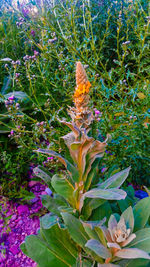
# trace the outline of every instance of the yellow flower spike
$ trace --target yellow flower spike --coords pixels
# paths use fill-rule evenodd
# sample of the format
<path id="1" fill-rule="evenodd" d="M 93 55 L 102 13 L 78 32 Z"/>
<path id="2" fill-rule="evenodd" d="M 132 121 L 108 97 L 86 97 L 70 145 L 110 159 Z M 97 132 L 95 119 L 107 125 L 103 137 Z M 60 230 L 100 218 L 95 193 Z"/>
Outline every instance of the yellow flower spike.
<path id="1" fill-rule="evenodd" d="M 73 98 L 75 106 L 74 108 L 70 108 L 69 113 L 73 121 L 79 128 L 83 127 L 86 128 L 90 125 L 93 120 L 93 114 L 88 108 L 88 104 L 90 99 L 89 92 L 89 88 L 91 87 L 91 83 L 88 80 L 88 78 L 85 70 L 81 62 L 77 62 L 76 65 L 76 87 Z"/>
<path id="2" fill-rule="evenodd" d="M 140 93 L 137 93 L 138 98 L 142 100 L 146 97 L 142 92 L 138 92 Z"/>

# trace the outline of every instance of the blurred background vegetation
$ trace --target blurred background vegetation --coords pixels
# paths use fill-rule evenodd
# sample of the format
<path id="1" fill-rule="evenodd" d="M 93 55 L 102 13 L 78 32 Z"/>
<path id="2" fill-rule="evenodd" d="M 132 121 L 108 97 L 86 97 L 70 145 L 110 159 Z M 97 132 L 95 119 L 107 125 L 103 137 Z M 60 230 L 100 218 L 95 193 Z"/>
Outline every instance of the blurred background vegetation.
<path id="1" fill-rule="evenodd" d="M 0 189 L 2 194 L 11 198 L 18 198 L 26 195 L 27 179 L 30 166 L 37 164 L 44 164 L 45 157 L 32 152 L 39 147 L 48 148 L 58 151 L 60 149 L 59 138 L 67 132 L 67 128 L 62 127 L 57 120 L 57 116 L 68 118 L 67 112 L 67 106 L 72 104 L 72 96 L 75 86 L 75 62 L 79 60 L 84 64 L 90 81 L 92 85 L 91 94 L 91 110 L 100 110 L 92 129 L 93 135 L 102 141 L 108 132 L 112 137 L 100 166 L 100 178 L 107 176 L 111 172 L 131 165 L 132 169 L 128 182 L 138 186 L 145 185 L 150 186 L 149 171 L 149 117 L 150 113 L 149 102 L 149 60 L 150 56 L 149 43 L 150 38 L 149 31 L 150 18 L 149 13 L 149 1 L 143 0 L 120 0 L 116 1 L 102 0 L 70 0 L 44 1 L 40 0 L 32 1 L 4 1 L 0 0 L 0 119 Z M 49 163 L 49 169 L 56 168 L 56 161 Z"/>

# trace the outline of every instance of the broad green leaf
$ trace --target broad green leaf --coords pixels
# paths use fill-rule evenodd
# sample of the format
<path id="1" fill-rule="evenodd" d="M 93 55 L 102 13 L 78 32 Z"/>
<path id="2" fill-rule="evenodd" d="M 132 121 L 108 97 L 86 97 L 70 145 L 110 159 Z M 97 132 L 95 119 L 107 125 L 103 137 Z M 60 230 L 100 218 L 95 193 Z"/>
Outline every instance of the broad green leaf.
<path id="1" fill-rule="evenodd" d="M 72 240 L 71 239 L 67 229 L 61 228 L 60 227 L 58 224 L 54 224 L 50 229 L 41 229 L 41 234 L 44 239 L 53 252 L 66 262 L 69 266 L 72 266 L 76 261 L 77 255 L 77 251 L 76 246 Z"/>
<path id="2" fill-rule="evenodd" d="M 11 77 L 9 76 L 5 76 L 7 77 L 4 77 L 3 85 L 1 89 L 1 94 L 4 95 L 6 93 L 10 86 L 11 81 Z"/>
<path id="3" fill-rule="evenodd" d="M 86 169 L 90 169 L 88 165 L 89 164 L 91 165 L 91 170 L 88 170 L 90 172 L 85 171 L 85 175 L 84 173 L 85 177 L 83 178 L 85 181 L 85 187 L 84 185 L 85 191 L 88 191 L 89 187 L 90 189 L 91 184 L 94 180 L 95 176 L 96 178 L 97 172 L 97 167 L 99 163 L 99 158 L 98 158 L 95 160 L 94 161 L 92 165 L 89 163 L 88 162 L 88 160 L 86 166 L 88 166 L 88 168 Z"/>
<path id="4" fill-rule="evenodd" d="M 94 189 L 93 189 L 85 193 L 83 196 L 85 199 L 85 197 L 90 198 L 96 198 L 110 200 L 116 200 L 125 199 L 126 195 L 126 192 L 120 189 L 113 188 L 111 189 L 102 189 L 96 188 Z"/>
<path id="5" fill-rule="evenodd" d="M 94 221 L 94 220 L 98 221 L 96 220 L 103 220 L 106 216 L 106 222 L 108 222 L 108 220 L 112 213 L 112 211 L 110 203 L 107 201 L 105 203 L 93 211 L 91 216 L 90 219 L 90 220 Z"/>
<path id="6" fill-rule="evenodd" d="M 138 230 L 139 230 L 145 226 L 150 216 L 150 197 L 147 197 L 141 200 L 133 207 L 134 219 L 134 232 Z"/>
<path id="7" fill-rule="evenodd" d="M 92 262 L 84 259 L 82 259 L 82 267 L 91 267 Z M 78 256 L 78 258 L 75 265 L 71 266 L 74 267 L 80 267 L 81 265 L 81 260 Z"/>
<path id="8" fill-rule="evenodd" d="M 110 264 L 98 264 L 98 267 L 120 267 L 120 265 L 115 265 L 117 264 L 108 263 Z"/>
<path id="9" fill-rule="evenodd" d="M 89 238 L 82 224 L 79 220 L 80 219 L 78 219 L 72 215 L 67 213 L 66 211 L 65 213 L 61 213 L 62 216 L 65 224 L 66 225 L 69 232 L 73 240 L 83 248 L 84 248 L 84 247 L 87 242 Z"/>
<path id="10" fill-rule="evenodd" d="M 31 236 L 27 236 L 25 240 L 25 245 L 21 245 L 21 248 L 23 248 L 23 252 L 29 257 L 39 264 L 39 266 L 43 267 L 47 267 L 51 266 L 52 267 L 57 267 L 55 266 L 63 267 L 70 266 L 68 263 L 67 264 L 63 258 L 61 259 L 55 252 L 50 249 L 48 245 L 37 236 L 35 235 L 29 235 Z"/>
<path id="11" fill-rule="evenodd" d="M 41 195 L 40 198 L 41 196 L 42 203 L 44 207 L 45 207 L 51 212 L 59 216 L 60 216 L 60 211 L 58 210 L 59 206 L 58 204 L 57 206 L 55 199 L 48 195 Z"/>
<path id="12" fill-rule="evenodd" d="M 141 249 L 149 253 L 150 253 L 150 228 L 145 228 L 140 230 L 136 232 L 135 231 L 136 238 L 127 246 L 129 247 L 133 247 Z"/>
<path id="13" fill-rule="evenodd" d="M 101 244 L 98 240 L 90 239 L 86 244 L 85 246 L 92 250 L 94 252 L 100 257 L 104 259 L 111 258 L 112 255 L 111 254 L 108 249 Z"/>
<path id="14" fill-rule="evenodd" d="M 43 206 L 47 208 L 48 210 L 54 214 L 57 214 L 55 215 L 60 216 L 60 212 L 64 212 L 66 211 L 70 213 L 73 213 L 73 208 L 71 208 L 68 204 L 64 198 L 61 202 L 61 200 L 55 197 L 56 195 L 55 193 L 53 197 L 52 197 L 48 195 L 42 195 L 40 196 L 42 201 Z"/>
<path id="15" fill-rule="evenodd" d="M 128 207 L 122 214 L 120 218 L 120 219 L 123 218 L 124 218 L 126 226 L 131 229 L 131 233 L 133 231 L 134 225 L 134 217 L 132 207 Z"/>
<path id="16" fill-rule="evenodd" d="M 62 175 L 57 175 L 57 174 L 53 176 L 51 182 L 52 186 L 58 194 L 59 194 L 67 200 L 71 205 L 75 207 L 75 199 L 73 195 L 74 191 L 74 187 L 72 185 L 69 180 Z"/>
<path id="17" fill-rule="evenodd" d="M 38 152 L 45 154 L 51 155 L 59 159 L 59 160 L 66 168 L 72 177 L 72 178 L 74 182 L 78 182 L 79 178 L 79 174 L 77 168 L 72 165 L 69 161 L 64 158 L 59 154 L 54 151 L 45 149 L 39 149 L 35 151 Z"/>
<path id="18" fill-rule="evenodd" d="M 86 220 L 91 216 L 93 210 L 97 208 L 103 204 L 104 204 L 106 200 L 102 199 L 91 199 L 86 205 L 85 202 L 82 210 L 83 215 Z"/>
<path id="19" fill-rule="evenodd" d="M 119 263 L 120 267 L 150 267 L 150 261 L 145 259 L 135 259 L 131 260 L 132 259 L 128 260 L 123 260 L 119 261 Z"/>
<path id="20" fill-rule="evenodd" d="M 53 225 L 57 224 L 58 220 L 58 217 L 56 216 L 54 216 L 49 213 L 47 214 L 46 214 L 43 216 L 42 216 L 40 220 L 42 228 L 44 229 L 48 229 L 52 227 Z"/>
<path id="21" fill-rule="evenodd" d="M 89 223 L 87 222 L 82 222 L 84 228 L 86 232 L 91 239 L 94 239 L 99 240 L 98 236 L 94 229 L 92 229 L 92 225 L 91 227 L 90 222 Z"/>
<path id="22" fill-rule="evenodd" d="M 126 179 L 129 174 L 130 169 L 132 168 L 130 167 L 128 167 L 128 168 L 115 174 L 108 179 L 104 182 L 100 184 L 98 184 L 98 187 L 103 189 L 110 188 L 119 188 L 123 183 Z"/>
<path id="23" fill-rule="evenodd" d="M 51 186 L 51 175 L 45 168 L 41 166 L 38 166 L 34 168 L 33 171 L 36 176 L 40 178 L 45 182 L 47 183 L 50 188 Z"/>
<path id="24" fill-rule="evenodd" d="M 139 258 L 150 259 L 150 256 L 145 251 L 135 248 L 125 248 L 127 249 L 122 249 L 116 252 L 115 255 L 116 257 L 130 259 Z"/>
<path id="25" fill-rule="evenodd" d="M 106 247 L 107 247 L 107 243 L 103 232 L 101 228 L 97 226 L 96 225 L 94 229 L 98 236 L 100 241 L 102 244 L 103 245 Z"/>

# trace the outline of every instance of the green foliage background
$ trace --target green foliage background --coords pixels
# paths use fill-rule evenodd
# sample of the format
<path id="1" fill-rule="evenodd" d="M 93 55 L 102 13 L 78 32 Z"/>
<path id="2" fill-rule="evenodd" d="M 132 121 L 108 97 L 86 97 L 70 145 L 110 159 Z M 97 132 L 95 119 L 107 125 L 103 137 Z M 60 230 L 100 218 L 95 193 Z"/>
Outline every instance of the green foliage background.
<path id="1" fill-rule="evenodd" d="M 131 165 L 132 169 L 130 176 L 130 181 L 139 185 L 150 185 L 148 174 L 149 158 L 148 144 L 149 140 L 149 73 L 149 8 L 148 1 L 75 1 L 64 1 L 58 0 L 46 5 L 42 8 L 34 1 L 33 5 L 38 7 L 38 14 L 28 13 L 20 27 L 16 24 L 23 15 L 21 10 L 8 9 L 4 8 L 0 15 L 0 65 L 1 69 L 0 76 L 1 97 L 0 110 L 0 145 L 1 155 L 6 151 L 5 160 L 1 159 L 1 183 L 5 193 L 9 196 L 10 192 L 5 180 L 6 162 L 9 162 L 9 177 L 14 180 L 13 172 L 15 167 L 15 184 L 24 180 L 24 169 L 28 169 L 29 162 L 32 162 L 34 157 L 37 162 L 41 163 L 44 159 L 40 156 L 34 156 L 33 149 L 40 147 L 44 148 L 48 145 L 42 141 L 47 139 L 53 149 L 59 151 L 59 137 L 66 133 L 67 129 L 61 126 L 55 119 L 59 111 L 59 117 L 67 117 L 66 110 L 68 105 L 72 104 L 72 96 L 75 85 L 75 62 L 79 60 L 88 67 L 86 70 L 92 86 L 91 93 L 91 109 L 96 108 L 102 112 L 101 120 L 93 127 L 93 134 L 101 139 L 109 132 L 112 136 L 112 140 L 105 155 L 102 166 L 107 168 L 111 166 L 111 170 L 124 168 Z M 16 98 L 21 107 L 19 111 L 8 111 L 5 107 L 4 102 L 7 98 L 7 93 L 16 92 L 25 92 L 21 96 L 16 93 Z M 23 58 L 26 55 L 33 56 L 35 50 L 40 53 L 36 61 L 28 61 L 25 66 Z M 46 123 L 46 133 L 40 132 L 35 124 L 42 121 Z M 14 68 L 10 61 L 6 62 L 1 59 L 9 58 L 15 61 L 19 59 L 22 63 Z M 25 168 L 16 168 L 18 155 L 21 157 L 20 163 Z M 7 138 L 11 128 L 16 132 L 13 138 Z M 17 125 L 25 126 L 20 132 Z M 139 98 L 138 93 L 142 93 L 145 97 Z M 16 82 L 16 73 L 21 74 Z M 17 152 L 17 158 L 13 154 Z M 97 126 L 98 131 L 94 130 Z M 107 171 L 105 176 L 109 175 Z M 56 36 L 57 40 L 53 41 Z M 7 62 L 8 66 L 4 67 Z M 127 40 L 128 44 L 124 44 Z"/>

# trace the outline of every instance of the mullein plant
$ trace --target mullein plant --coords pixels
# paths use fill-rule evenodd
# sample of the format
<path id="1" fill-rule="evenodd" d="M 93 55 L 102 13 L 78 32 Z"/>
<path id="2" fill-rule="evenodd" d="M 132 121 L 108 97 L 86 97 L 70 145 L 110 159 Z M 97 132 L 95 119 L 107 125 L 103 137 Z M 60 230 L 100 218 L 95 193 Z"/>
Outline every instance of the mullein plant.
<path id="1" fill-rule="evenodd" d="M 110 136 L 108 134 L 105 141 L 101 142 L 87 135 L 90 131 L 90 126 L 95 118 L 88 106 L 90 99 L 89 92 L 91 85 L 81 62 L 77 62 L 76 67 L 76 89 L 73 97 L 74 107 L 69 107 L 68 112 L 71 117 L 71 123 L 64 120 L 61 123 L 68 126 L 71 131 L 66 135 L 62 137 L 66 146 L 66 150 L 70 152 L 68 159 L 57 153 L 51 150 L 39 149 L 37 152 L 56 157 L 66 168 L 66 173 L 52 175 L 41 166 L 35 168 L 34 173 L 46 182 L 54 195 L 45 195 L 41 196 L 43 205 L 51 212 L 40 218 L 41 225 L 37 235 L 31 235 L 25 238 L 25 242 L 21 244 L 21 248 L 25 254 L 37 262 L 39 267 L 54 267 L 58 266 L 62 267 L 69 266 L 102 266 L 106 267 L 117 266 L 147 266 L 150 259 L 150 229 L 148 223 L 150 212 L 150 196 L 140 201 L 133 207 L 126 207 L 130 201 L 126 202 L 127 196 L 125 190 L 119 189 L 129 174 L 130 167 L 113 175 L 101 183 L 98 178 L 98 169 L 100 161 L 104 154 Z M 113 215 L 114 207 L 120 203 L 124 203 L 121 206 L 122 214 L 115 212 Z"/>

